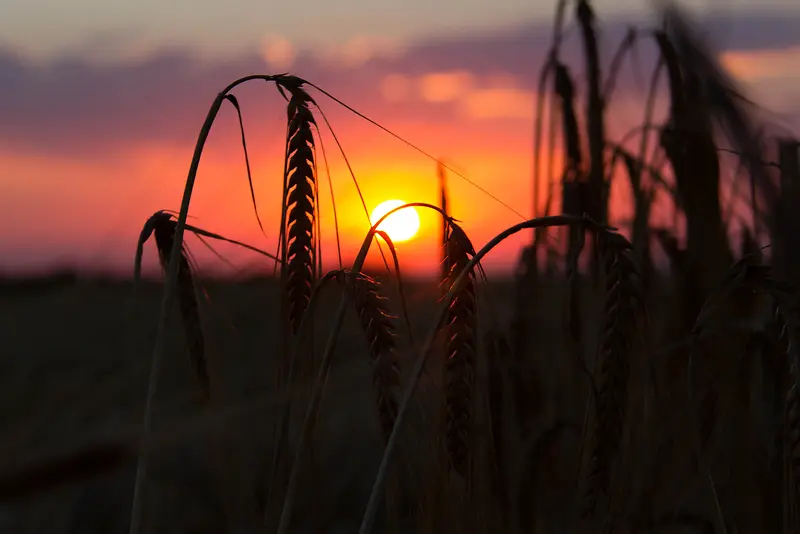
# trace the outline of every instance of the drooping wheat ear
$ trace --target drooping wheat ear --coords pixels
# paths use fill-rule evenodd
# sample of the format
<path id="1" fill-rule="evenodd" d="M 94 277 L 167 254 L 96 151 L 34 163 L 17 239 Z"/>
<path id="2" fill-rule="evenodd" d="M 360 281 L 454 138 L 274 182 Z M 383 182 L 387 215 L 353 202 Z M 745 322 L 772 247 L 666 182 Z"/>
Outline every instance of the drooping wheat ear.
<path id="1" fill-rule="evenodd" d="M 466 284 L 474 284 L 473 267 L 478 267 L 480 261 L 496 247 L 510 237 L 524 230 L 533 230 L 539 227 L 553 227 L 579 223 L 594 224 L 590 219 L 563 215 L 559 216 L 542 217 L 524 221 L 506 229 L 489 240 L 481 249 L 474 253 L 468 263 L 464 265 L 444 299 L 444 304 L 439 310 L 413 365 L 399 405 L 396 423 L 383 455 L 358 532 L 362 534 L 370 534 L 373 530 L 377 514 L 392 464 L 398 452 L 399 436 L 408 415 L 411 400 L 425 370 L 432 348 L 441 335 L 443 325 L 450 314 L 452 301 Z M 365 257 L 370 237 L 368 236 L 366 243 L 361 249 Z M 437 210 L 437 208 L 428 204 L 417 203 Z"/>
<path id="2" fill-rule="evenodd" d="M 697 280 L 702 293 L 707 296 L 733 258 L 728 241 L 719 198 L 721 178 L 716 142 L 720 132 L 725 133 L 740 153 L 751 174 L 751 190 L 753 219 L 767 221 L 759 213 L 756 197 L 774 200 L 776 192 L 771 178 L 764 179 L 761 140 L 756 132 L 756 123 L 750 116 L 750 107 L 732 80 L 719 65 L 715 54 L 707 45 L 684 13 L 669 0 L 665 0 L 660 6 L 665 29 L 654 34 L 670 78 L 671 108 L 669 121 L 660 141 L 674 171 L 675 181 L 686 220 L 686 247 L 691 270 L 690 276 Z"/>
<path id="3" fill-rule="evenodd" d="M 445 425 L 445 446 L 453 469 L 462 476 L 467 476 L 470 462 L 470 439 L 473 415 L 472 411 L 477 325 L 477 311 L 474 272 L 469 272 L 467 281 L 454 297 L 447 311 L 444 324 L 445 346 L 444 380 L 446 420 Z M 452 267 L 445 283 L 449 289 L 475 253 L 473 246 L 464 231 L 452 221 L 448 221 L 448 232 L 446 248 L 447 260 Z"/>
<path id="4" fill-rule="evenodd" d="M 776 185 L 763 166 L 763 140 L 753 113 L 755 106 L 744 94 L 738 83 L 720 64 L 718 55 L 703 37 L 701 32 L 686 13 L 676 2 L 665 0 L 659 4 L 660 17 L 664 23 L 665 32 L 672 43 L 681 68 L 689 79 L 694 78 L 696 91 L 692 92 L 693 97 L 700 100 L 707 111 L 733 144 L 750 172 L 753 215 L 758 220 L 761 216 L 754 197 L 758 192 L 771 206 L 779 194 Z"/>
<path id="5" fill-rule="evenodd" d="M 291 88 L 291 96 L 287 110 L 289 124 L 287 137 L 284 209 L 286 213 L 285 232 L 285 245 L 283 249 L 283 259 L 285 267 L 284 287 L 287 309 L 288 321 L 293 334 L 297 333 L 303 315 L 308 305 L 315 280 L 315 238 L 314 234 L 316 191 L 316 181 L 314 157 L 314 139 L 311 125 L 317 125 L 308 104 L 314 101 L 300 86 Z"/>
<path id="6" fill-rule="evenodd" d="M 206 398 L 210 398 L 210 380 L 205 351 L 205 343 L 199 313 L 198 302 L 191 268 L 185 246 L 183 244 L 179 258 L 177 281 L 177 293 L 178 303 L 191 361 L 199 379 L 203 394 Z M 176 222 L 172 220 L 170 214 L 162 212 L 152 218 L 156 244 L 161 264 L 164 272 L 168 272 L 168 262 L 175 235 Z"/>
<path id="7" fill-rule="evenodd" d="M 631 245 L 622 235 L 609 231 L 601 231 L 598 236 L 598 248 L 601 254 L 606 278 L 606 286 L 603 325 L 600 337 L 597 370 L 596 420 L 583 510 L 584 518 L 594 513 L 598 496 L 608 497 L 613 469 L 619 450 L 626 410 L 630 361 L 632 357 L 637 330 L 637 318 L 641 304 L 638 273 L 631 255 Z"/>
<path id="8" fill-rule="evenodd" d="M 400 370 L 395 352 L 396 340 L 395 316 L 391 315 L 387 306 L 388 298 L 380 294 L 379 282 L 362 273 L 344 270 L 339 278 L 343 283 L 350 299 L 355 308 L 361 327 L 366 337 L 373 366 L 373 382 L 375 390 L 378 414 L 384 439 L 387 440 L 393 428 L 397 414 L 397 396 L 400 385 Z"/>

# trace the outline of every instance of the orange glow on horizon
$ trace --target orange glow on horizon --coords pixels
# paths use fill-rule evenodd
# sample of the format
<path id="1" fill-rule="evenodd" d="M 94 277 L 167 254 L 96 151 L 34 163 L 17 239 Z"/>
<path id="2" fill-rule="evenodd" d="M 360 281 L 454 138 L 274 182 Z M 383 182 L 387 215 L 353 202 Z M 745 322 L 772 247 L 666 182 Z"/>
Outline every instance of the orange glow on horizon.
<path id="1" fill-rule="evenodd" d="M 508 227 L 534 214 L 532 124 L 536 94 L 513 75 L 500 73 L 482 78 L 466 70 L 398 71 L 376 77 L 375 98 L 364 111 L 425 152 L 421 153 L 342 109 L 331 108 L 330 119 L 337 132 L 337 140 L 323 128 L 318 135 L 318 198 L 321 258 L 324 270 L 338 267 L 353 261 L 371 224 L 390 209 L 408 202 L 438 203 L 439 193 L 434 156 L 446 161 L 453 171 L 447 171 L 448 213 L 459 220 L 477 248 Z M 0 147 L 0 221 L 13 228 L 26 221 L 21 232 L 0 237 L 0 255 L 15 265 L 56 262 L 129 271 L 135 246 L 144 221 L 158 209 L 179 209 L 195 137 L 164 138 L 143 136 L 98 152 L 50 152 L 33 144 L 26 148 Z M 257 223 L 235 112 L 227 108 L 215 124 L 198 171 L 189 214 L 193 225 L 270 252 L 276 250 L 281 222 L 281 197 L 285 151 L 285 113 L 279 100 L 261 100 L 256 95 L 245 113 L 248 146 L 260 147 L 249 152 L 249 164 L 262 232 Z M 441 216 L 433 209 L 406 208 L 394 214 L 382 226 L 394 242 L 406 244 L 397 254 L 404 273 L 427 276 L 439 274 Z M 186 240 L 200 268 L 222 273 L 273 272 L 271 263 L 242 248 L 215 243 L 225 262 L 190 235 Z M 551 214 L 560 212 L 561 172 L 564 162 L 561 135 L 556 135 L 552 148 L 546 135 L 540 147 L 537 214 L 548 204 Z M 791 48 L 782 55 L 730 54 L 722 60 L 768 85 L 799 51 Z M 644 102 L 635 97 L 615 99 L 607 126 L 609 139 L 617 140 L 640 121 Z M 634 211 L 630 185 L 621 166 L 616 167 L 610 202 L 611 221 L 624 228 Z M 522 246 L 527 245 L 531 234 L 522 232 L 497 247 L 484 262 L 489 271 L 512 272 Z M 276 37 L 265 42 L 274 61 L 291 61 L 291 44 Z M 669 199 L 662 194 L 653 205 L 653 223 L 668 216 Z M 158 273 L 160 267 L 150 243 L 144 255 L 144 267 Z M 383 268 L 380 248 L 372 248 L 366 264 Z M 347 158 L 338 153 L 338 141 Z M 261 122 L 249 117 L 268 117 Z"/>

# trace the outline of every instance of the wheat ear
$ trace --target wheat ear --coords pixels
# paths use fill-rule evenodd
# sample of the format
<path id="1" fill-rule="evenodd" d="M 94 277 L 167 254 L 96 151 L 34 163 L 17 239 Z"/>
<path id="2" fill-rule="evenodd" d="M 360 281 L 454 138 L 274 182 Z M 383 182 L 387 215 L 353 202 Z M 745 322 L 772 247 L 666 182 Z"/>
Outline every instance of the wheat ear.
<path id="1" fill-rule="evenodd" d="M 408 382 L 404 389 L 395 424 L 383 455 L 359 530 L 359 534 L 368 534 L 372 531 L 380 502 L 380 498 L 389 473 L 389 467 L 398 447 L 400 430 L 407 414 L 414 393 L 424 370 L 430 353 L 454 296 L 469 279 L 470 274 L 475 267 L 489 252 L 506 239 L 522 230 L 576 224 L 586 224 L 596 229 L 598 225 L 585 218 L 562 215 L 538 218 L 527 220 L 508 228 L 494 237 L 469 260 L 445 296 L 444 301 L 415 362 Z M 368 248 L 369 241 L 365 241 L 362 251 Z M 435 206 L 425 205 L 437 210 Z"/>
<path id="2" fill-rule="evenodd" d="M 161 361 L 166 348 L 166 331 L 167 317 L 176 293 L 178 274 L 178 264 L 188 212 L 199 166 L 204 147 L 216 118 L 227 95 L 238 86 L 252 80 L 261 80 L 271 82 L 285 78 L 285 76 L 259 75 L 250 75 L 236 80 L 228 85 L 216 96 L 209 109 L 196 141 L 182 197 L 180 211 L 177 218 L 173 245 L 170 252 L 164 293 L 160 305 L 158 326 L 150 366 L 143 421 L 143 437 L 147 438 L 151 430 L 153 406 L 159 378 Z M 138 534 L 141 529 L 144 484 L 147 474 L 147 451 L 142 446 L 138 459 L 131 507 L 130 534 Z"/>
<path id="3" fill-rule="evenodd" d="M 198 377 L 203 394 L 206 399 L 210 398 L 211 390 L 208 366 L 205 351 L 205 343 L 200 319 L 198 302 L 192 272 L 185 245 L 182 245 L 178 262 L 177 293 L 179 310 L 188 347 L 189 355 Z M 161 264 L 166 273 L 168 269 L 169 254 L 173 244 L 175 233 L 175 223 L 167 213 L 160 217 L 155 218 L 153 226 L 156 244 Z"/>
<path id="4" fill-rule="evenodd" d="M 445 407 L 445 445 L 452 468 L 463 477 L 468 475 L 470 460 L 470 442 L 473 413 L 473 398 L 476 346 L 477 316 L 474 271 L 469 271 L 465 282 L 454 295 L 448 307 L 444 328 L 445 342 L 444 383 Z M 448 222 L 448 233 L 446 243 L 446 263 L 451 267 L 446 282 L 448 290 L 452 286 L 475 252 L 472 244 L 464 231 L 456 223 Z"/>
<path id="5" fill-rule="evenodd" d="M 345 295 L 340 302 L 333 325 L 317 369 L 317 373 L 311 397 L 306 410 L 301 437 L 296 450 L 295 457 L 292 467 L 277 530 L 278 534 L 285 534 L 290 528 L 289 524 L 296 494 L 298 490 L 300 459 L 311 437 L 321 402 L 323 388 L 326 381 L 332 360 L 333 354 L 344 319 L 349 298 Z M 388 212 L 372 225 L 364 240 L 353 264 L 353 272 L 359 272 L 362 267 L 380 225 L 387 217 L 398 210 L 413 207 L 424 207 L 441 213 L 440 208 L 427 203 L 416 202 L 405 204 Z M 305 331 L 305 323 L 310 320 L 310 313 L 305 313 L 301 319 L 299 333 Z M 295 341 L 292 363 L 296 358 L 302 334 Z M 395 434 L 396 422 L 391 433 Z M 389 248 L 394 254 L 394 247 Z M 400 412 L 398 408 L 398 417 Z"/>
<path id="6" fill-rule="evenodd" d="M 400 372 L 395 352 L 396 339 L 397 335 L 394 323 L 396 317 L 390 314 L 387 304 L 388 299 L 380 294 L 380 284 L 372 278 L 362 273 L 347 270 L 342 272 L 340 279 L 356 311 L 360 325 L 367 339 L 373 367 L 373 382 L 375 390 L 378 415 L 384 437 L 387 441 L 396 420 L 397 408 L 397 389 L 400 384 Z"/>
<path id="7" fill-rule="evenodd" d="M 292 89 L 292 95 L 287 107 L 288 122 L 289 120 L 286 154 L 286 165 L 284 209 L 286 210 L 286 221 L 285 232 L 286 240 L 283 257 L 285 264 L 284 291 L 287 305 L 288 321 L 293 334 L 297 333 L 301 319 L 307 307 L 315 281 L 315 261 L 314 234 L 316 191 L 316 179 L 314 157 L 314 140 L 312 126 L 316 124 L 309 106 L 313 101 L 305 91 L 297 87 Z"/>
<path id="8" fill-rule="evenodd" d="M 598 497 L 608 497 L 611 483 L 612 471 L 618 455 L 624 425 L 627 402 L 629 371 L 637 330 L 637 315 L 640 311 L 641 297 L 638 285 L 638 273 L 631 255 L 631 246 L 627 239 L 615 232 L 603 231 L 598 234 L 598 248 L 601 254 L 606 278 L 603 320 L 599 343 L 596 409 L 596 418 L 589 469 L 584 497 L 582 516 L 587 517 L 594 513 Z"/>

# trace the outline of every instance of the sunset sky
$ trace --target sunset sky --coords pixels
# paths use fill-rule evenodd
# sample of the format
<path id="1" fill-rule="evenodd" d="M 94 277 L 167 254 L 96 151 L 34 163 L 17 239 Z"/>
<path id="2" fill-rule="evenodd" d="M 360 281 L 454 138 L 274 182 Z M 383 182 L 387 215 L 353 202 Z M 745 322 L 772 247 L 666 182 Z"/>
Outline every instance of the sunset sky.
<path id="1" fill-rule="evenodd" d="M 195 139 L 214 95 L 230 81 L 245 74 L 289 71 L 310 80 L 452 166 L 520 212 L 530 216 L 534 89 L 549 39 L 554 2 L 467 0 L 363 0 L 276 2 L 185 0 L 123 2 L 119 0 L 3 0 L 0 4 L 0 266 L 0 272 L 34 272 L 60 266 L 129 273 L 140 227 L 154 210 L 178 208 Z M 256 82 L 235 91 L 242 105 L 258 204 L 267 237 L 260 233 L 251 205 L 235 112 L 226 105 L 214 126 L 201 166 L 191 212 L 193 224 L 272 251 L 277 240 L 285 113 L 275 88 Z M 723 62 L 761 106 L 764 116 L 796 134 L 800 132 L 800 9 L 794 0 L 764 2 L 756 13 L 752 2 L 711 0 L 684 3 L 698 13 Z M 317 98 L 342 144 L 371 209 L 388 198 L 437 203 L 435 165 L 430 160 L 321 96 Z M 451 209 L 478 246 L 520 218 L 453 174 L 449 176 Z M 329 132 L 323 127 L 323 140 L 335 192 L 345 262 L 351 263 L 368 224 L 345 163 Z M 644 89 L 656 58 L 651 44 L 643 42 L 636 62 L 628 61 L 610 105 L 608 135 L 616 139 L 642 120 Z M 595 1 L 601 32 L 600 40 L 606 64 L 632 20 L 645 25 L 650 19 L 649 4 L 639 0 Z M 436 262 L 436 217 L 421 211 L 422 229 L 418 237 L 398 246 L 402 266 L 416 273 L 432 272 Z M 228 247 L 218 248 L 235 267 L 224 264 L 192 238 L 188 243 L 204 268 L 226 272 L 266 268 L 263 258 Z M 335 241 L 324 161 L 319 160 L 324 255 L 329 268 L 335 265 Z M 564 57 L 579 85 L 583 77 L 579 40 L 570 18 Z M 493 271 L 511 270 L 525 235 L 502 246 L 487 264 Z M 147 266 L 154 267 L 154 250 L 147 248 Z M 624 206 L 624 190 L 615 205 Z"/>

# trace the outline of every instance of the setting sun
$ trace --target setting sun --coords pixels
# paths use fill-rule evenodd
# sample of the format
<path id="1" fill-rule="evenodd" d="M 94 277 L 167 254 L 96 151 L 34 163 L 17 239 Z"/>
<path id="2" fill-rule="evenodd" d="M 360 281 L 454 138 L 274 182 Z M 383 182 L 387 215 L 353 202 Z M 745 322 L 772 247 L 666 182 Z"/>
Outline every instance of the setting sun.
<path id="1" fill-rule="evenodd" d="M 398 211 L 387 217 L 380 225 L 378 229 L 386 232 L 393 242 L 399 242 L 406 241 L 414 237 L 417 233 L 420 227 L 420 219 L 415 207 L 410 207 Z M 375 224 L 380 218 L 391 210 L 406 204 L 406 202 L 399 200 L 387 200 L 376 207 L 373 211 L 370 218 L 372 224 Z"/>

